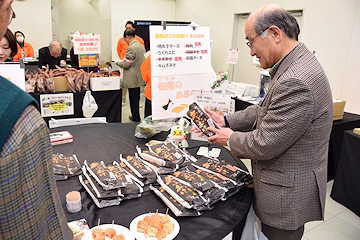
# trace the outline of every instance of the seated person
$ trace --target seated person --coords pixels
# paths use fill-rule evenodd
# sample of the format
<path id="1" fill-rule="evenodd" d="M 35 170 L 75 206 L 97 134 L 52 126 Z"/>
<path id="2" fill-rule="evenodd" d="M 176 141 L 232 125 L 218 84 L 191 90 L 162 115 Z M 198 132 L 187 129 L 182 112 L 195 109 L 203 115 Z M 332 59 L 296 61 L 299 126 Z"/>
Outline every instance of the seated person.
<path id="1" fill-rule="evenodd" d="M 17 52 L 16 40 L 14 36 L 10 30 L 8 28 L 6 32 L 6 33 L 2 39 L 0 41 L 0 62 L 11 62 L 12 60 L 12 58 Z"/>
<path id="2" fill-rule="evenodd" d="M 66 65 L 67 50 L 66 49 L 62 47 L 61 43 L 57 41 L 52 41 L 49 45 L 40 49 L 39 50 L 38 63 L 38 67 L 41 68 L 44 66 L 49 65 L 49 69 L 56 69 L 56 65 L 61 67 L 65 67 Z"/>
<path id="3" fill-rule="evenodd" d="M 14 61 L 19 61 L 20 58 L 22 58 L 22 50 L 24 50 L 25 56 L 26 57 L 35 57 L 34 52 L 32 45 L 26 42 L 25 41 L 25 35 L 20 31 L 16 31 L 14 34 L 16 38 L 17 44 L 17 53 L 13 58 Z"/>

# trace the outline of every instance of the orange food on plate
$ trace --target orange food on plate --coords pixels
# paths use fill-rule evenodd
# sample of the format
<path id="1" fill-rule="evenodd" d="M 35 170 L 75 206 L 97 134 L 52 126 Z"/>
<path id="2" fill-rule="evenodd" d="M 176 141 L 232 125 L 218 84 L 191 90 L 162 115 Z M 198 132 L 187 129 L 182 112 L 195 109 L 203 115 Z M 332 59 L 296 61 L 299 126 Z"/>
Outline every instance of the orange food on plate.
<path id="1" fill-rule="evenodd" d="M 106 236 L 110 238 L 113 238 L 114 235 L 116 235 L 116 231 L 112 228 L 107 228 L 104 233 L 105 233 Z"/>
<path id="2" fill-rule="evenodd" d="M 116 235 L 111 239 L 114 240 L 125 240 L 125 238 L 121 233 L 120 235 Z"/>
<path id="3" fill-rule="evenodd" d="M 174 228 L 174 223 L 172 223 L 169 215 L 163 215 L 161 216 L 157 213 L 153 213 L 155 214 L 145 216 L 144 219 L 139 221 L 137 225 L 137 231 L 143 233 L 144 233 L 145 237 L 147 238 L 151 237 L 155 237 L 159 240 L 166 238 L 167 234 L 171 234 L 173 232 Z"/>
<path id="4" fill-rule="evenodd" d="M 103 233 L 101 234 L 99 234 L 95 236 L 94 240 L 107 240 L 105 238 L 105 234 Z"/>
<path id="5" fill-rule="evenodd" d="M 98 234 L 100 237 L 100 235 L 104 235 L 104 233 L 102 229 L 95 229 L 93 230 L 92 231 L 92 237 L 95 239 Z"/>

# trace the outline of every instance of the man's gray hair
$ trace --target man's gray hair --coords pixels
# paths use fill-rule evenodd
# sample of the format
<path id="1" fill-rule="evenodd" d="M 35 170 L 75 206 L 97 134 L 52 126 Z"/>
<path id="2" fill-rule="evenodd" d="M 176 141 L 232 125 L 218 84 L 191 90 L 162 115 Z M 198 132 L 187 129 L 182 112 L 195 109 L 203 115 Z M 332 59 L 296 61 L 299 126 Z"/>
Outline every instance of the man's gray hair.
<path id="1" fill-rule="evenodd" d="M 54 42 L 56 42 L 60 44 L 60 49 L 59 47 L 60 51 L 62 49 L 62 45 L 59 41 L 53 40 L 55 41 L 51 41 L 49 45 L 50 48 L 54 47 L 52 46 Z"/>
<path id="2" fill-rule="evenodd" d="M 260 34 L 265 30 L 272 25 L 274 25 L 280 28 L 289 38 L 293 39 L 298 40 L 298 36 L 300 32 L 300 29 L 298 24 L 296 20 L 290 13 L 285 10 L 281 9 L 275 9 L 277 10 L 273 10 L 267 11 L 257 17 L 254 24 L 255 30 L 257 34 Z"/>

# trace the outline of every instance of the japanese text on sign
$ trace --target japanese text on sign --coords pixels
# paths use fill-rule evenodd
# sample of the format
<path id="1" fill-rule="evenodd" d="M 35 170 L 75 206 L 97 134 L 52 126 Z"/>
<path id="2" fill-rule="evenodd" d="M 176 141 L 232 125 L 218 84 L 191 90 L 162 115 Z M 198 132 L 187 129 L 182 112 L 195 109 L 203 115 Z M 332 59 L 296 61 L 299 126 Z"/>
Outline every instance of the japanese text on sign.
<path id="1" fill-rule="evenodd" d="M 73 39 L 74 41 L 74 53 L 77 54 L 90 54 L 101 53 L 100 35 L 75 35 Z"/>

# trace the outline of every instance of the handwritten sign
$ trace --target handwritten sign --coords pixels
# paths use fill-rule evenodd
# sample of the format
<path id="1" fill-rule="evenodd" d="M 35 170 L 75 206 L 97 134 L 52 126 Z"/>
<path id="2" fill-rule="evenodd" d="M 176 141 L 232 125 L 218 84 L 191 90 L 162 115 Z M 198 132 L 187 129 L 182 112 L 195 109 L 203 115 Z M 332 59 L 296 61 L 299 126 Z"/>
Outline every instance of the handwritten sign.
<path id="1" fill-rule="evenodd" d="M 210 27 L 199 27 L 193 31 L 191 27 L 183 26 L 168 26 L 165 31 L 161 26 L 150 26 L 151 58 L 152 71 L 154 76 L 177 75 L 185 74 L 184 70 L 186 70 L 186 74 L 207 73 L 211 71 L 210 33 Z"/>
<path id="2" fill-rule="evenodd" d="M 80 54 L 79 56 L 78 54 L 79 60 L 79 67 L 90 67 L 97 66 L 98 64 L 98 55 L 96 54 Z"/>
<path id="3" fill-rule="evenodd" d="M 88 54 L 101 53 L 100 35 L 74 35 L 73 39 L 74 47 L 74 54 Z"/>
<path id="4" fill-rule="evenodd" d="M 210 29 L 207 27 L 199 27 L 195 30 L 187 26 L 168 26 L 165 31 L 161 26 L 150 26 L 151 60 L 152 104 L 152 118 L 155 120 L 185 116 L 188 106 L 192 101 L 193 90 L 210 89 L 211 83 L 217 78 L 211 66 L 210 37 Z"/>
<path id="5" fill-rule="evenodd" d="M 63 94 L 41 94 L 40 97 L 40 103 L 41 113 L 42 117 L 61 116 L 66 115 L 74 115 L 74 110 L 73 93 L 65 93 Z"/>
<path id="6" fill-rule="evenodd" d="M 239 52 L 238 49 L 230 49 L 230 50 L 227 62 L 228 64 L 232 64 L 235 65 L 237 63 L 238 59 Z"/>

